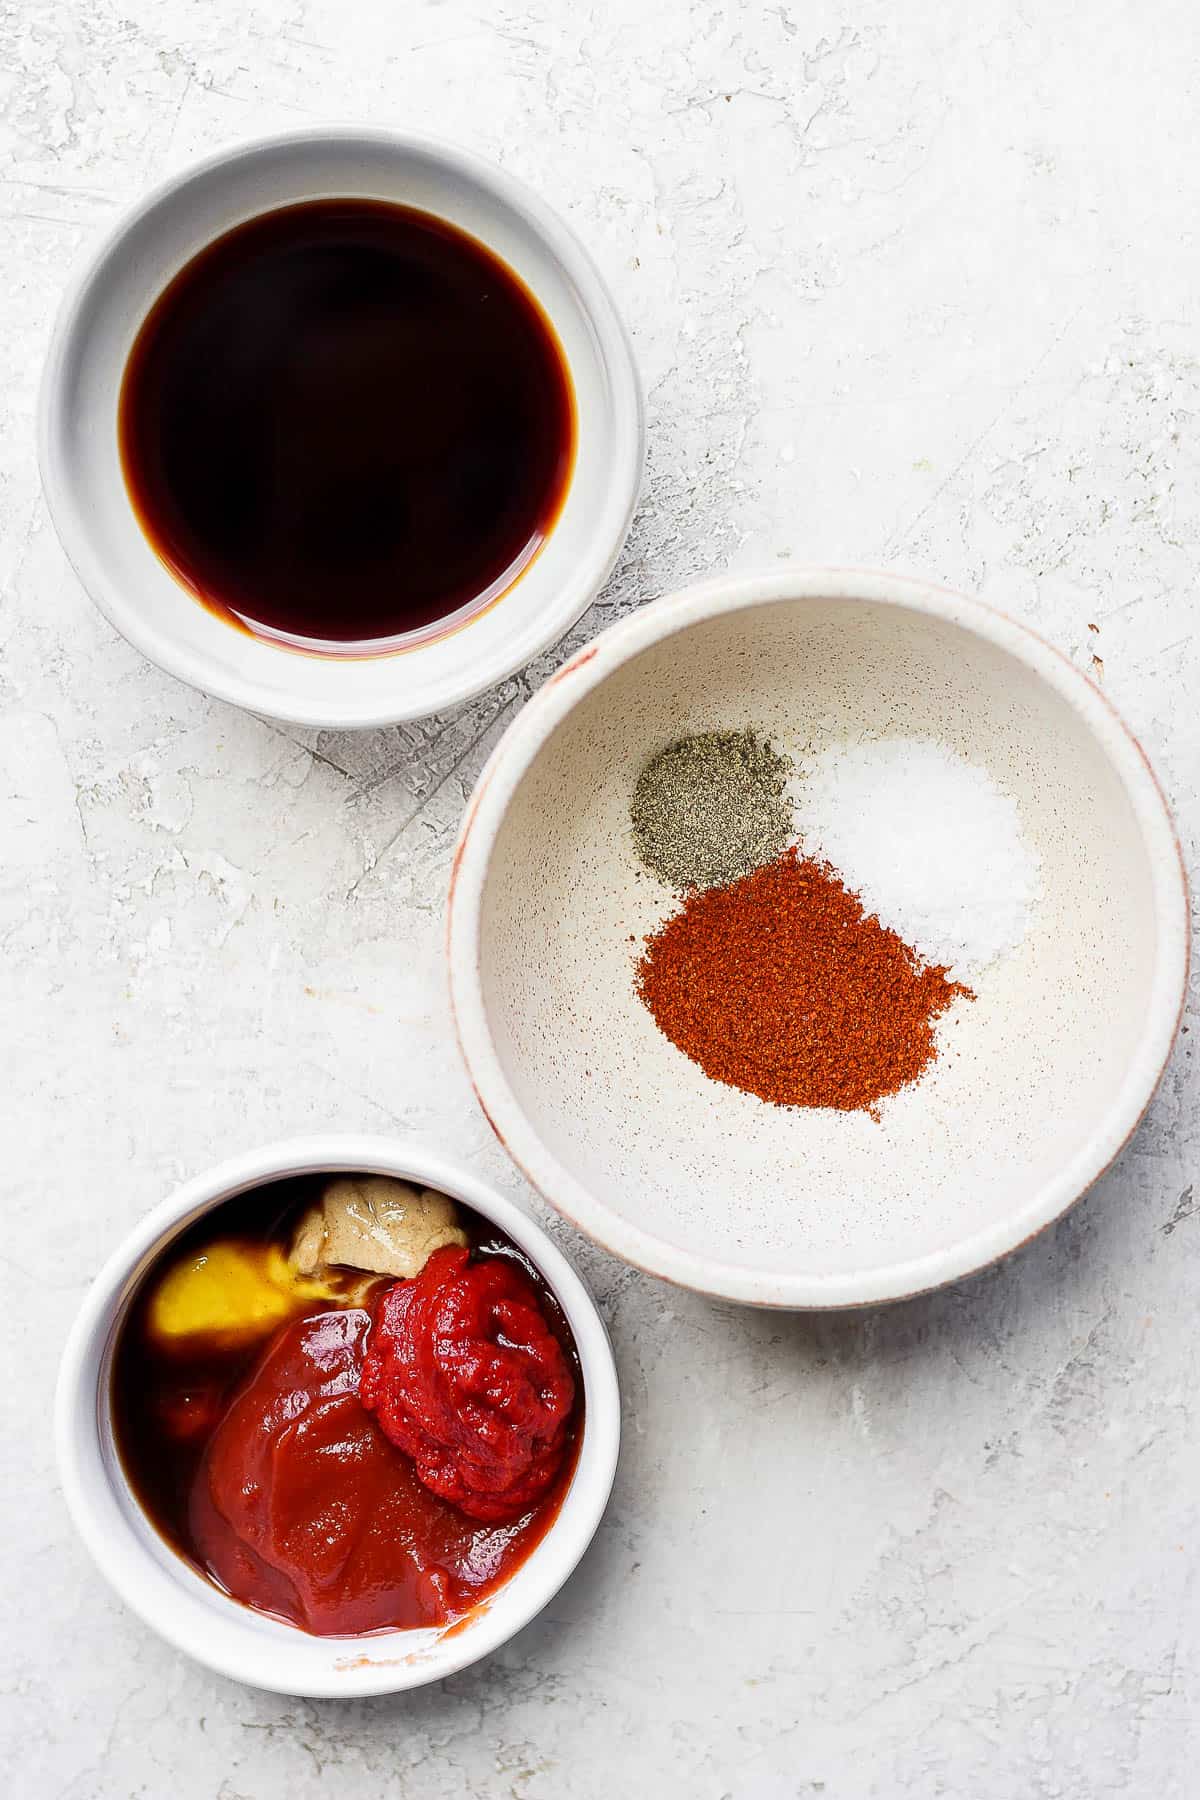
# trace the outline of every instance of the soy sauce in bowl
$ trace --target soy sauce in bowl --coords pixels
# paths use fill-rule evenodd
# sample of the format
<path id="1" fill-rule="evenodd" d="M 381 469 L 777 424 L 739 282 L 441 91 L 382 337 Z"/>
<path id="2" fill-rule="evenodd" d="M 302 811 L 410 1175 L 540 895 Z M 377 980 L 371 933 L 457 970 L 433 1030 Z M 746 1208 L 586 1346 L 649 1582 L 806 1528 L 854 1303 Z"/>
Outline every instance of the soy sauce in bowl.
<path id="1" fill-rule="evenodd" d="M 485 247 L 442 219 L 390 202 L 326 198 L 256 216 L 217 239 L 189 262 L 155 301 L 125 365 L 119 408 L 119 444 L 126 486 L 144 533 L 163 562 L 209 609 L 256 637 L 326 655 L 361 655 L 401 648 L 456 626 L 498 600 L 536 556 L 566 499 L 575 449 L 575 411 L 570 375 L 553 327 L 517 276 Z"/>

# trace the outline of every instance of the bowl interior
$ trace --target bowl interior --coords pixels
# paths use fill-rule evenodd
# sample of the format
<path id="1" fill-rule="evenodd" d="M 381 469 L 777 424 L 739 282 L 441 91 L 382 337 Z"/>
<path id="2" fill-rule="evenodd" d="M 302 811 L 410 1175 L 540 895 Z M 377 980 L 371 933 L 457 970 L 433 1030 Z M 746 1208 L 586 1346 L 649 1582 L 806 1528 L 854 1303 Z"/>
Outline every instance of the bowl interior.
<path id="1" fill-rule="evenodd" d="M 235 1679 L 293 1695 L 334 1696 L 397 1691 L 441 1678 L 487 1654 L 535 1615 L 571 1572 L 594 1533 L 611 1485 L 617 1451 L 619 1404 L 610 1347 L 598 1316 L 578 1278 L 537 1226 L 469 1175 L 420 1150 L 403 1153 L 381 1144 L 376 1152 L 340 1153 L 335 1143 L 325 1152 L 287 1145 L 280 1156 L 265 1152 L 256 1169 L 222 1170 L 164 1203 L 99 1275 L 64 1354 L 57 1419 L 61 1473 L 71 1510 L 89 1548 L 122 1597 L 153 1627 L 187 1653 Z M 186 1227 L 232 1195 L 291 1174 L 347 1170 L 398 1175 L 436 1186 L 500 1224 L 538 1266 L 565 1311 L 579 1351 L 585 1386 L 584 1430 L 570 1486 L 548 1531 L 506 1583 L 463 1619 L 449 1627 L 385 1632 L 341 1638 L 313 1636 L 233 1602 L 171 1548 L 151 1525 L 129 1486 L 115 1447 L 110 1398 L 111 1361 L 118 1330 L 138 1285 L 154 1258 Z"/>
<path id="2" fill-rule="evenodd" d="M 330 724 L 374 723 L 429 711 L 476 692 L 526 660 L 572 624 L 604 577 L 624 537 L 640 471 L 640 420 L 633 371 L 621 329 L 600 280 L 568 232 L 542 205 L 501 174 L 465 155 L 377 133 L 308 133 L 248 147 L 196 170 L 131 216 L 90 271 L 65 319 L 48 367 L 43 428 L 43 464 L 56 521 L 82 581 L 115 624 L 156 661 L 200 686 L 273 715 Z M 389 200 L 438 214 L 481 240 L 516 272 L 539 300 L 561 343 L 571 375 L 577 410 L 577 451 L 568 495 L 554 528 L 537 557 L 498 602 L 449 633 L 382 657 L 342 659 L 299 654 L 252 638 L 207 611 L 171 576 L 149 545 L 128 502 L 117 449 L 117 403 L 125 363 L 141 322 L 168 280 L 210 240 L 257 213 L 304 200 L 341 194 Z"/>
<path id="3" fill-rule="evenodd" d="M 1021 1214 L 1106 1130 L 1145 1034 L 1158 953 L 1154 872 L 1134 800 L 1088 721 L 1034 667 L 956 622 L 905 606 L 811 597 L 729 611 L 678 631 L 616 667 L 564 717 L 522 776 L 500 823 L 482 894 L 479 949 L 483 1008 L 513 1111 L 498 1118 L 501 1130 L 523 1115 L 512 1147 L 550 1197 L 633 1260 L 724 1293 L 801 1304 L 884 1297 L 932 1282 L 967 1242 L 992 1238 L 994 1254 L 1022 1240 Z M 921 1082 L 885 1103 L 880 1123 L 863 1114 L 777 1108 L 709 1080 L 660 1034 L 632 990 L 636 943 L 675 908 L 672 895 L 639 867 L 631 846 L 628 808 L 634 781 L 647 756 L 682 732 L 756 726 L 793 749 L 892 734 L 936 739 L 983 767 L 1018 801 L 1025 836 L 1041 857 L 1042 896 L 1023 946 L 977 979 L 975 1003 L 958 1002 L 942 1024 L 943 1054 Z"/>

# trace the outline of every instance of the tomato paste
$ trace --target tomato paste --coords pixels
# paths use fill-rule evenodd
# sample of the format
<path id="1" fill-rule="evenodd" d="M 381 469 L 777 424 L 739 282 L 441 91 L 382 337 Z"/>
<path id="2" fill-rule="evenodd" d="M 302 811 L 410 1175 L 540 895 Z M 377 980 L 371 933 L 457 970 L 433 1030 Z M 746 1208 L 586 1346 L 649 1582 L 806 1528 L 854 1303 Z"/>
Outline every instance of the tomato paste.
<path id="1" fill-rule="evenodd" d="M 487 1523 L 510 1523 L 544 1496 L 561 1468 L 575 1385 L 561 1346 L 550 1329 L 530 1280 L 516 1262 L 498 1257 L 472 1262 L 466 1249 L 449 1247 L 435 1251 L 416 1280 L 395 1283 L 382 1298 L 364 1363 L 361 1397 L 393 1444 L 412 1459 L 419 1481 L 470 1517 Z"/>

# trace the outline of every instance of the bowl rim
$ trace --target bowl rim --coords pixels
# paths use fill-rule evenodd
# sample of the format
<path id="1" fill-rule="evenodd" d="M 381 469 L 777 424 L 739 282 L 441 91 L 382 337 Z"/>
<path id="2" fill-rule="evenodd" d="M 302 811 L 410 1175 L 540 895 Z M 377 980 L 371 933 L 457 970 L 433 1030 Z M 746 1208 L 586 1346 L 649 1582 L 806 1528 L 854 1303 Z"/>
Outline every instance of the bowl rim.
<path id="1" fill-rule="evenodd" d="M 94 1562 L 125 1604 L 171 1645 L 212 1670 L 253 1687 L 300 1697 L 351 1698 L 409 1690 L 452 1675 L 496 1650 L 544 1609 L 578 1564 L 600 1525 L 614 1482 L 620 1446 L 620 1396 L 613 1348 L 599 1311 L 583 1280 L 541 1225 L 454 1157 L 405 1138 L 346 1133 L 285 1139 L 228 1159 L 186 1182 L 141 1218 L 112 1252 L 93 1281 L 71 1325 L 61 1357 L 54 1404 L 54 1433 L 59 1477 L 70 1516 Z M 297 1682 L 271 1667 L 271 1642 L 255 1635 L 256 1613 L 224 1595 L 179 1556 L 180 1581 L 156 1579 L 163 1567 L 133 1530 L 110 1533 L 113 1486 L 88 1470 L 88 1453 L 109 1442 L 100 1425 L 101 1386 L 117 1297 L 140 1263 L 166 1238 L 242 1190 L 291 1175 L 342 1171 L 394 1175 L 436 1186 L 500 1225 L 531 1258 L 564 1308 L 579 1352 L 586 1397 L 583 1437 L 569 1498 L 528 1560 L 513 1574 L 527 1573 L 527 1592 L 520 1607 L 501 1619 L 489 1601 L 445 1632 L 431 1647 L 406 1657 L 394 1652 L 405 1631 L 334 1640 L 296 1631 L 298 1643 L 312 1645 L 314 1673 Z M 318 1668 L 331 1648 L 359 1645 L 364 1653 Z M 196 1592 L 189 1575 L 205 1586 L 205 1609 L 180 1603 Z M 204 1618 L 215 1596 L 221 1622 L 209 1639 Z M 554 1550 L 536 1571 L 538 1552 Z"/>
<path id="2" fill-rule="evenodd" d="M 1021 1247 L 1063 1215 L 1114 1161 L 1136 1130 L 1164 1073 L 1182 1016 L 1189 969 L 1189 894 L 1181 847 L 1166 800 L 1144 750 L 1104 692 L 1047 639 L 989 604 L 918 577 L 844 566 L 793 565 L 755 573 L 715 576 L 660 599 L 612 625 L 550 678 L 510 725 L 485 764 L 463 819 L 453 859 L 447 917 L 447 952 L 453 1017 L 461 1053 L 479 1103 L 503 1148 L 549 1204 L 603 1247 L 644 1271 L 713 1297 L 767 1307 L 810 1310 L 842 1309 L 909 1298 L 980 1271 Z M 1131 799 L 1151 872 L 1159 944 L 1145 1024 L 1106 1124 L 1019 1210 L 947 1249 L 835 1276 L 771 1274 L 695 1253 L 620 1216 L 572 1175 L 544 1145 L 507 1081 L 491 1034 L 483 992 L 481 948 L 482 908 L 492 854 L 516 789 L 549 737 L 583 699 L 625 663 L 671 636 L 723 614 L 804 599 L 883 604 L 911 610 L 957 625 L 1008 653 L 1043 678 L 1086 724 Z"/>
<path id="3" fill-rule="evenodd" d="M 336 122 L 306 126 L 243 138 L 191 162 L 156 183 L 82 251 L 71 273 L 59 304 L 43 366 L 37 404 L 37 453 L 42 489 L 55 531 L 77 579 L 104 617 L 142 655 L 162 670 L 215 698 L 282 722 L 327 729 L 368 729 L 401 723 L 467 702 L 512 675 L 559 640 L 582 615 L 607 582 L 626 540 L 638 501 L 645 462 L 645 402 L 630 337 L 605 278 L 572 227 L 531 187 L 486 157 L 432 134 Z M 352 705 L 334 698 L 296 697 L 245 674 L 210 664 L 209 658 L 180 643 L 131 600 L 105 568 L 68 471 L 64 374 L 69 348 L 85 321 L 94 283 L 111 258 L 122 255 L 127 239 L 146 218 L 198 182 L 231 165 L 318 144 L 356 144 L 404 157 L 422 157 L 441 165 L 452 178 L 488 193 L 498 206 L 526 222 L 575 288 L 596 339 L 598 361 L 605 371 L 616 452 L 605 491 L 572 574 L 522 628 L 500 642 L 472 675 L 412 678 L 418 646 L 396 661 L 407 665 L 407 680 L 397 679 L 395 699 Z"/>

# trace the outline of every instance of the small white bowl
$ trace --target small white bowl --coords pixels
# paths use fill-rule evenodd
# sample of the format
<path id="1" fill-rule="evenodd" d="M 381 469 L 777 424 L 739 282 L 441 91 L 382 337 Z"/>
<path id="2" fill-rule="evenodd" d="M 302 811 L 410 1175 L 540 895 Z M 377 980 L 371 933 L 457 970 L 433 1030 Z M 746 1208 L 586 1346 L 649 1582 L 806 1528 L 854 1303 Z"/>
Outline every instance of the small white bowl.
<path id="1" fill-rule="evenodd" d="M 294 1696 L 345 1697 L 396 1692 L 441 1679 L 489 1655 L 544 1608 L 578 1563 L 600 1523 L 612 1486 L 619 1448 L 620 1406 L 614 1359 L 603 1323 L 581 1280 L 541 1228 L 453 1159 L 397 1141 L 361 1135 L 287 1141 L 233 1160 L 188 1183 L 148 1215 L 119 1247 L 98 1275 L 69 1334 L 55 1398 L 58 1466 L 68 1507 L 91 1555 L 123 1600 L 166 1640 L 203 1664 L 247 1684 Z M 132 1294 L 153 1258 L 186 1227 L 233 1195 L 285 1176 L 338 1171 L 371 1172 L 412 1179 L 448 1193 L 501 1227 L 528 1255 L 560 1302 L 575 1338 L 584 1380 L 584 1427 L 574 1474 L 558 1515 L 539 1544 L 502 1587 L 457 1626 L 336 1638 L 317 1637 L 241 1606 L 208 1581 L 159 1537 L 130 1490 L 115 1449 L 111 1422 L 110 1375 L 114 1338 Z"/>
<path id="2" fill-rule="evenodd" d="M 981 1269 L 1055 1220 L 1113 1160 L 1145 1111 L 1169 1054 L 1185 993 L 1188 954 L 1186 881 L 1169 811 L 1142 752 L 1099 689 L 1036 635 L 988 607 L 919 581 L 861 571 L 792 569 L 757 578 L 716 579 L 657 603 L 609 629 L 550 680 L 511 725 L 482 774 L 462 827 L 452 880 L 448 938 L 452 992 L 461 1046 L 483 1108 L 515 1161 L 553 1206 L 614 1253 L 651 1272 L 728 1299 L 787 1308 L 839 1307 L 904 1297 Z M 987 770 L 1018 802 L 1025 834 L 1041 856 L 1042 897 L 1023 946 L 980 976 L 954 1024 L 953 1053 L 884 1105 L 880 1124 L 863 1114 L 777 1108 L 711 1081 L 658 1031 L 633 991 L 634 945 L 676 907 L 674 897 L 638 870 L 629 832 L 629 796 L 645 758 L 681 733 L 751 725 L 814 750 L 831 741 L 890 735 L 935 738 Z"/>
<path id="3" fill-rule="evenodd" d="M 61 306 L 46 364 L 40 402 L 39 451 L 44 489 L 57 532 L 83 585 L 113 625 L 158 666 L 213 695 L 271 717 L 320 727 L 369 727 L 410 719 L 464 702 L 505 677 L 552 644 L 577 620 L 606 580 L 627 534 L 641 477 L 645 441 L 641 395 L 629 341 L 602 276 L 569 228 L 523 184 L 467 152 L 431 139 L 355 127 L 298 130 L 222 151 L 162 183 L 118 222 L 88 258 Z M 125 362 L 144 317 L 174 274 L 211 240 L 257 213 L 331 195 L 397 201 L 448 220 L 489 247 L 535 294 L 559 338 L 574 386 L 578 446 L 566 501 L 541 551 L 499 601 L 454 629 L 391 654 L 349 659 L 302 654 L 257 639 L 233 627 L 198 602 L 166 569 L 143 534 L 127 496 L 118 450 L 117 406 Z"/>

